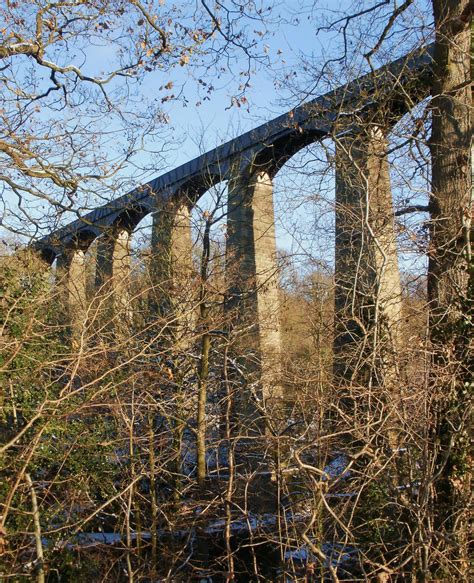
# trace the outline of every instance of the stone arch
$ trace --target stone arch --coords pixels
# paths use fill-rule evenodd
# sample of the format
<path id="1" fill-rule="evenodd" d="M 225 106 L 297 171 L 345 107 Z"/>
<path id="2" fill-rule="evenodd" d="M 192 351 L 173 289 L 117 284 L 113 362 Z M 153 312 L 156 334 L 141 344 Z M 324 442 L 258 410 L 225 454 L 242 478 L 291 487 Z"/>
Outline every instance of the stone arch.
<path id="1" fill-rule="evenodd" d="M 207 281 L 206 285 L 211 285 L 213 292 L 219 295 L 219 301 L 216 296 L 215 301 L 222 303 L 222 298 L 225 291 L 226 282 L 225 267 L 225 246 L 228 216 L 227 217 L 228 187 L 229 181 L 224 177 L 218 181 L 214 181 L 193 207 L 191 217 L 192 234 L 195 247 L 194 252 L 194 258 L 196 271 L 200 271 L 203 265 L 204 239 L 208 239 L 209 245 L 209 262 L 206 277 Z M 222 322 L 218 324 L 219 329 L 223 327 Z"/>
<path id="2" fill-rule="evenodd" d="M 302 149 L 311 144 L 320 141 L 326 136 L 320 131 L 305 128 L 302 126 L 290 133 L 282 137 L 278 137 L 259 151 L 253 158 L 252 163 L 253 168 L 257 171 L 260 169 L 266 172 L 272 180 L 285 164 L 285 163 Z"/>
<path id="3" fill-rule="evenodd" d="M 284 348 L 282 355 L 283 368 L 291 374 L 295 372 L 303 359 L 317 365 L 321 381 L 330 379 L 329 347 L 332 341 L 333 304 L 334 240 L 335 206 L 334 200 L 335 176 L 333 161 L 334 149 L 332 140 L 317 138 L 309 141 L 300 148 L 279 167 L 272 180 L 275 211 L 275 229 L 278 246 L 278 259 L 280 286 L 281 341 Z"/>
<path id="4" fill-rule="evenodd" d="M 37 249 L 38 253 L 42 260 L 50 266 L 53 266 L 57 258 L 60 254 L 60 250 L 52 245 L 42 246 Z"/>

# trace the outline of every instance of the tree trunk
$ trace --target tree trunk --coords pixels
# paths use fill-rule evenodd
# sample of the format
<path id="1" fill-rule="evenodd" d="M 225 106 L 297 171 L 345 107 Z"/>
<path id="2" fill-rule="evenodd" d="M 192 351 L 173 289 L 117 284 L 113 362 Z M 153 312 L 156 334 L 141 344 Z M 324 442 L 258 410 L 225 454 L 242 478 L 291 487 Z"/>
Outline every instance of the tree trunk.
<path id="1" fill-rule="evenodd" d="M 39 509 L 35 490 L 29 473 L 25 473 L 25 478 L 31 495 L 32 505 L 32 511 L 34 527 L 34 533 L 36 548 L 36 563 L 37 583 L 45 583 L 45 579 L 44 560 L 42 539 Z"/>
<path id="2" fill-rule="evenodd" d="M 457 580 L 468 580 L 467 567 L 467 521 L 469 489 L 468 446 L 468 384 L 470 374 L 468 360 L 469 321 L 467 316 L 469 307 L 470 221 L 472 202 L 471 157 L 470 153 L 471 131 L 470 109 L 472 105 L 470 82 L 470 11 L 469 0 L 433 0 L 434 21 L 436 29 L 432 110 L 432 131 L 430 145 L 432 156 L 432 189 L 430 205 L 431 215 L 428 290 L 430 305 L 430 332 L 433 354 L 431 383 L 436 405 L 434 433 L 434 441 L 437 445 L 435 484 L 435 528 L 440 544 L 446 544 L 445 555 L 449 562 L 439 570 L 451 570 L 454 566 Z"/>
<path id="3" fill-rule="evenodd" d="M 201 277 L 199 310 L 200 308 L 201 345 L 200 361 L 198 375 L 198 400 L 197 423 L 197 477 L 199 486 L 202 492 L 204 491 L 206 475 L 206 434 L 207 420 L 206 416 L 207 386 L 209 371 L 209 357 L 211 345 L 211 339 L 208 327 L 208 322 L 209 310 L 206 297 L 207 293 L 206 287 L 208 276 L 208 268 L 210 257 L 210 230 L 212 223 L 211 217 L 206 220 L 203 244 L 203 250 L 201 262 Z"/>

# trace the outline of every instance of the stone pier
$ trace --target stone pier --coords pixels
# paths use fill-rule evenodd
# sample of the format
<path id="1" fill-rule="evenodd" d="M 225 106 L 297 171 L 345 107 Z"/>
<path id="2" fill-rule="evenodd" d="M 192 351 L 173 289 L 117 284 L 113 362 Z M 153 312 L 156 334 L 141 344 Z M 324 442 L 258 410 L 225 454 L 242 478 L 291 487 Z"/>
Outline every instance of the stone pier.
<path id="1" fill-rule="evenodd" d="M 85 251 L 81 248 L 75 248 L 71 249 L 64 249 L 63 253 L 57 258 L 56 273 L 56 278 L 61 288 L 61 309 L 66 313 L 66 320 L 70 327 L 72 345 L 73 349 L 77 348 L 81 343 L 81 338 L 85 325 L 87 305 Z"/>
<path id="2" fill-rule="evenodd" d="M 185 347 L 189 345 L 193 338 L 197 315 L 196 308 L 197 299 L 195 273 L 193 265 L 193 248 L 191 232 L 191 206 L 186 200 L 178 203 L 166 203 L 153 214 L 153 221 L 150 265 L 149 269 L 150 277 L 150 290 L 149 299 L 152 312 L 167 321 L 177 346 Z"/>
<path id="3" fill-rule="evenodd" d="M 334 352 L 336 382 L 351 383 L 367 386 L 369 382 L 379 386 L 386 384 L 397 374 L 396 366 L 401 316 L 401 290 L 388 161 L 386 155 L 387 145 L 385 136 L 380 128 L 373 126 L 359 133 L 355 133 L 336 139 L 336 225 L 335 248 L 335 329 Z"/>
<path id="4" fill-rule="evenodd" d="M 102 314 L 106 317 L 101 319 L 107 328 L 111 327 L 117 331 L 131 324 L 132 318 L 132 310 L 130 292 L 131 255 L 130 245 L 131 239 L 131 231 L 125 228 L 113 228 L 99 237 L 97 249 L 96 278 L 97 300 L 103 305 Z"/>
<path id="5" fill-rule="evenodd" d="M 250 168 L 229 182 L 228 201 L 228 222 L 226 260 L 226 277 L 228 281 L 228 297 L 227 306 L 236 340 L 236 348 L 247 371 L 247 383 L 235 400 L 236 417 L 240 419 L 242 425 L 252 425 L 252 420 L 257 421 L 260 416 L 255 398 L 271 413 L 274 404 L 282 397 L 281 378 L 281 345 L 279 279 L 275 232 L 272 179 L 265 170 Z M 249 391 L 250 385 L 255 388 L 253 397 Z"/>

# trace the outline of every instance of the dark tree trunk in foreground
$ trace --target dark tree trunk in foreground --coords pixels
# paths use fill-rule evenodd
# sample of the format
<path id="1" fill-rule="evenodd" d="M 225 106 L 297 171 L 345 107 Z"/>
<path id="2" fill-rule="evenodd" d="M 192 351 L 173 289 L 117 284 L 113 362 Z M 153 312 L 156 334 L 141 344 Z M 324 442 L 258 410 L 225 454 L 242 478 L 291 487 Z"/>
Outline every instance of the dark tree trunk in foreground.
<path id="1" fill-rule="evenodd" d="M 435 76 L 433 85 L 431 150 L 432 158 L 431 241 L 429 264 L 430 335 L 433 352 L 432 390 L 436 405 L 434 420 L 434 441 L 438 448 L 435 473 L 434 494 L 435 530 L 439 538 L 438 544 L 445 549 L 445 557 L 451 562 L 439 570 L 455 571 L 460 580 L 467 580 L 467 528 L 469 487 L 468 415 L 470 371 L 468 357 L 470 328 L 468 317 L 470 307 L 469 290 L 472 286 L 472 265 L 470 261 L 470 226 L 472 199 L 471 157 L 470 153 L 471 129 L 470 47 L 471 41 L 469 0 L 432 0 L 436 30 L 435 53 Z"/>

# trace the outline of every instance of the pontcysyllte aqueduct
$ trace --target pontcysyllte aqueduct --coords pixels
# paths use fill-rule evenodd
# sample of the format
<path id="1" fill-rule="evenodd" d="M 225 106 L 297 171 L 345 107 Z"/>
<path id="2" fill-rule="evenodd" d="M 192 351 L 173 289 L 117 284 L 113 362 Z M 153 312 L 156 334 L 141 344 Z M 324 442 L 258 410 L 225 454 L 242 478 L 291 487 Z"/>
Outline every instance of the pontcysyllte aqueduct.
<path id="1" fill-rule="evenodd" d="M 354 299 L 367 297 L 366 290 L 376 285 L 380 312 L 385 319 L 393 322 L 392 333 L 395 337 L 400 307 L 400 279 L 398 269 L 388 162 L 386 156 L 386 138 L 392 127 L 401 117 L 429 94 L 431 51 L 428 47 L 355 80 L 248 132 L 160 176 L 117 199 L 98 208 L 36 243 L 44 259 L 50 263 L 56 260 L 64 275 L 72 330 L 81 325 L 82 309 L 86 299 L 85 252 L 94 239 L 98 239 L 96 285 L 102 286 L 109 282 L 116 301 L 124 301 L 127 290 L 116 282 L 123 281 L 130 266 L 130 241 L 133 230 L 146 215 L 153 214 L 153 261 L 157 262 L 156 274 L 164 273 L 162 263 L 183 255 L 182 251 L 191 245 L 189 217 L 193 204 L 213 185 L 226 180 L 228 185 L 228 212 L 227 259 L 229 263 L 229 304 L 246 303 L 241 313 L 253 323 L 255 345 L 259 353 L 261 388 L 267 398 L 280 391 L 276 382 L 282 347 L 278 311 L 278 274 L 273 207 L 272 179 L 285 162 L 302 147 L 325 138 L 333 138 L 336 145 L 335 309 L 339 314 L 365 308 L 354 306 Z M 349 315 L 335 339 L 335 362 L 344 377 L 351 374 L 351 355 L 349 347 L 358 325 L 357 317 Z M 244 397 L 241 414 L 252 415 L 249 402 Z M 177 246 L 181 252 L 173 253 L 169 245 Z M 176 220 L 168 221 L 171 213 Z M 366 216 L 369 200 L 371 209 Z"/>

